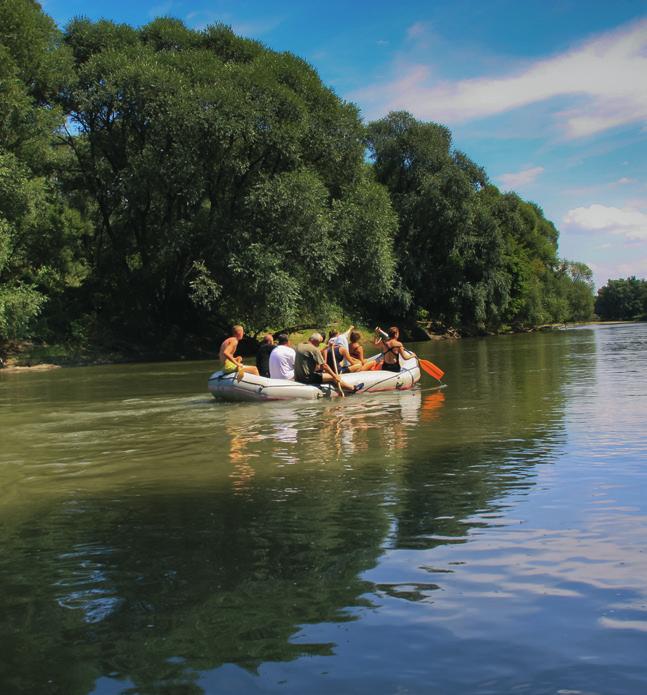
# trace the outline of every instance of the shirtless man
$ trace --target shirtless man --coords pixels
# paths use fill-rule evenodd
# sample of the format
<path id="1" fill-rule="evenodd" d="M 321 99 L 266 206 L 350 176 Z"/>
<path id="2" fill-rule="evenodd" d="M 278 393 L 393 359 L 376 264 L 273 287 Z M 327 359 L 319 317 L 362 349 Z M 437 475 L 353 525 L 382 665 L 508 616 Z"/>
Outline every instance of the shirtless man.
<path id="1" fill-rule="evenodd" d="M 225 374 L 238 373 L 241 380 L 245 373 L 259 376 L 258 368 L 251 366 L 244 366 L 242 363 L 242 357 L 236 357 L 235 354 L 239 341 L 244 337 L 244 331 L 243 327 L 239 325 L 235 325 L 232 329 L 231 337 L 227 338 L 220 347 L 219 358 L 223 366 L 223 371 Z"/>

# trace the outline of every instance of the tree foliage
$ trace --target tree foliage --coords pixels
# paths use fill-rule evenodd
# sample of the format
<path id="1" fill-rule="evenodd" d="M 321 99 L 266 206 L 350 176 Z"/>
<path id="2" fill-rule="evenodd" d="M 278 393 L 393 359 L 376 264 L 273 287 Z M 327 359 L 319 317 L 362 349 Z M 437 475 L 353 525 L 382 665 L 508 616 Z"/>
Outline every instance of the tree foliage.
<path id="1" fill-rule="evenodd" d="M 195 32 L 176 19 L 159 18 L 139 28 L 104 20 L 75 19 L 61 32 L 33 0 L 0 0 L 0 337 L 26 335 L 35 325 L 41 337 L 80 327 L 122 340 L 153 343 L 170 334 L 212 334 L 232 322 L 242 321 L 253 331 L 305 322 L 318 323 L 341 311 L 361 318 L 426 316 L 445 324 L 476 331 L 585 317 L 591 306 L 590 272 L 557 258 L 557 231 L 537 206 L 491 185 L 483 169 L 453 147 L 450 131 L 442 125 L 420 122 L 402 111 L 364 126 L 355 107 L 335 95 L 304 60 L 237 36 L 220 23 Z"/>
<path id="2" fill-rule="evenodd" d="M 557 258 L 558 231 L 537 205 L 524 201 L 513 193 L 503 194 L 489 182 L 484 171 L 463 153 L 452 148 L 451 134 L 446 127 L 433 123 L 421 123 L 405 112 L 397 112 L 368 125 L 367 140 L 378 181 L 388 188 L 399 219 L 395 245 L 398 252 L 398 270 L 411 301 L 411 312 L 428 315 L 446 324 L 481 330 L 498 330 L 502 325 L 529 326 L 547 322 L 580 319 L 587 313 L 586 300 L 574 297 L 578 291 L 592 292 L 589 270 L 586 281 L 576 280 L 567 269 L 571 266 Z M 593 306 L 588 302 L 588 318 Z M 581 274 L 585 267 L 579 264 Z"/>
<path id="3" fill-rule="evenodd" d="M 599 289 L 595 303 L 595 313 L 601 318 L 607 320 L 629 320 L 647 316 L 647 280 L 632 276 L 625 279 L 610 279 L 605 286 Z"/>

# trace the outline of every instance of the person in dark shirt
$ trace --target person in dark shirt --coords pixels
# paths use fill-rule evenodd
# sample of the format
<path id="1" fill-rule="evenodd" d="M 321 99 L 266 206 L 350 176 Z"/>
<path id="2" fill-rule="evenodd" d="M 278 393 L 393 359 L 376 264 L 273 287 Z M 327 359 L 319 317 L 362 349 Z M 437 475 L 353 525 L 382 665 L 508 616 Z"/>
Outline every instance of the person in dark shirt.
<path id="1" fill-rule="evenodd" d="M 363 388 L 363 383 L 356 386 L 351 385 L 343 381 L 341 377 L 325 362 L 320 346 L 324 339 L 319 333 L 314 333 L 307 342 L 297 345 L 295 359 L 295 380 L 302 383 L 313 385 L 335 382 L 343 389 L 352 393 Z"/>
<path id="2" fill-rule="evenodd" d="M 260 376 L 270 378 L 269 361 L 270 355 L 275 346 L 273 337 L 270 333 L 264 336 L 263 341 L 256 354 L 256 363 Z"/>

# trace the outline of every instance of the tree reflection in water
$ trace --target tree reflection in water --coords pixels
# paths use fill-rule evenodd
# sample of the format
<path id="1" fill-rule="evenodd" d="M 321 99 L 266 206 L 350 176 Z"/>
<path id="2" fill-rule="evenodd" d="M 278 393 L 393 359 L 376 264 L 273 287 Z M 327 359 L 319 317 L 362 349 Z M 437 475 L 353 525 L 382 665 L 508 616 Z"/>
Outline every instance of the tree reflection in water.
<path id="1" fill-rule="evenodd" d="M 510 469 L 510 437 L 518 436 L 528 465 L 540 455 L 536 442 L 559 421 L 559 377 L 512 379 L 509 371 L 480 368 L 463 392 L 477 394 L 478 381 L 496 381 L 500 407 L 480 411 L 480 418 L 471 417 L 468 437 L 464 413 L 475 407 L 466 396 L 459 408 L 447 409 L 453 393 L 415 391 L 323 404 L 234 407 L 214 410 L 222 425 L 213 433 L 213 448 L 205 447 L 205 464 L 223 475 L 159 489 L 125 485 L 110 493 L 80 495 L 55 501 L 28 520 L 3 528 L 0 564 L 1 692 L 90 693 L 99 678 L 109 677 L 140 692 L 200 692 L 199 674 L 231 663 L 255 673 L 263 662 L 292 660 L 305 655 L 333 655 L 334 642 L 295 640 L 303 625 L 354 621 L 380 592 L 409 601 L 423 601 L 439 584 L 409 585 L 367 582 L 361 576 L 376 565 L 386 547 L 417 548 L 464 540 L 476 513 L 494 505 L 511 486 L 533 484 L 528 469 Z"/>

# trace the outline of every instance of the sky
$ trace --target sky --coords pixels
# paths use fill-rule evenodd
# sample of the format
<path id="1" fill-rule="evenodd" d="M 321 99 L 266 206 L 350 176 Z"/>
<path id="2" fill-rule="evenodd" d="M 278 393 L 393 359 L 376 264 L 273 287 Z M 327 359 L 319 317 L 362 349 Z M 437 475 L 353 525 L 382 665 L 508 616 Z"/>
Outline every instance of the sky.
<path id="1" fill-rule="evenodd" d="M 218 21 L 229 25 L 241 35 L 259 40 L 276 51 L 290 51 L 306 59 L 339 96 L 358 105 L 365 120 L 374 120 L 393 110 L 407 110 L 420 119 L 443 123 L 452 129 L 454 146 L 485 168 L 494 184 L 539 204 L 560 231 L 560 256 L 589 264 L 599 287 L 610 278 L 647 275 L 647 0 L 400 0 L 325 0 L 111 0 L 45 0 L 42 7 L 63 27 L 73 16 L 101 17 L 140 26 L 159 16 L 174 16 L 197 30 Z"/>

